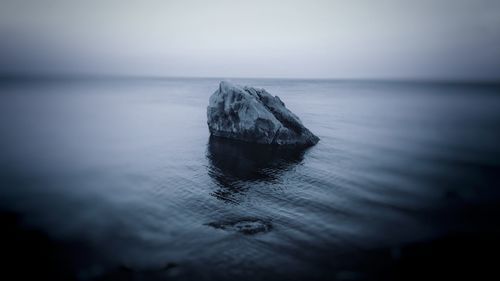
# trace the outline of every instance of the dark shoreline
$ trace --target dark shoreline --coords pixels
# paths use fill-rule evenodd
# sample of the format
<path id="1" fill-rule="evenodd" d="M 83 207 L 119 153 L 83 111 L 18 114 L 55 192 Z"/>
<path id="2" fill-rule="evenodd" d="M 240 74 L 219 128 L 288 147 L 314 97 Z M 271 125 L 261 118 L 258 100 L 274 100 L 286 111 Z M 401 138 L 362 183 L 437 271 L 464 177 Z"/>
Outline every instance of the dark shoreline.
<path id="1" fill-rule="evenodd" d="M 290 276 L 259 273 L 257 279 L 276 280 L 443 280 L 493 280 L 500 275 L 496 267 L 496 254 L 500 252 L 500 227 L 492 225 L 489 229 L 480 229 L 450 233 L 442 237 L 426 241 L 421 241 L 396 246 L 330 256 L 325 249 L 325 255 L 315 258 L 314 262 L 318 267 L 319 271 Z M 110 265 L 91 275 L 82 274 L 81 266 L 96 259 L 102 259 L 105 264 L 104 257 L 82 241 L 64 242 L 53 240 L 42 232 L 29 228 L 22 224 L 22 217 L 12 212 L 0 212 L 1 236 L 1 262 L 5 276 L 14 276 L 19 280 L 36 278 L 38 280 L 198 280 L 204 273 L 194 268 L 183 268 L 184 265 L 166 261 L 163 268 L 145 270 L 132 268 L 125 265 Z M 478 211 L 497 215 L 499 207 L 493 205 Z M 253 280 L 252 276 L 241 276 L 245 280 Z M 225 280 L 223 272 L 218 280 Z M 175 274 L 180 269 L 181 274 Z"/>

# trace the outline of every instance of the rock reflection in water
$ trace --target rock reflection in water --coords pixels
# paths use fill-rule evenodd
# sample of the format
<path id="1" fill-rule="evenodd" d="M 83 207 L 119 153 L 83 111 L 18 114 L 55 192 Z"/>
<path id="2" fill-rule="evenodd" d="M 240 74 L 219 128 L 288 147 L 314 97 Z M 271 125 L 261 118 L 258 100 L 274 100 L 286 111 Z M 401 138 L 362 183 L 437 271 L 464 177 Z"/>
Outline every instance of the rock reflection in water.
<path id="1" fill-rule="evenodd" d="M 303 149 L 285 148 L 247 143 L 211 136 L 209 139 L 207 150 L 207 157 L 209 161 L 209 165 L 208 172 L 211 178 L 215 181 L 219 188 L 213 194 L 216 198 L 233 203 L 238 203 L 237 194 L 244 192 L 253 185 L 259 183 L 279 183 L 286 172 L 289 171 L 302 162 L 305 150 Z"/>

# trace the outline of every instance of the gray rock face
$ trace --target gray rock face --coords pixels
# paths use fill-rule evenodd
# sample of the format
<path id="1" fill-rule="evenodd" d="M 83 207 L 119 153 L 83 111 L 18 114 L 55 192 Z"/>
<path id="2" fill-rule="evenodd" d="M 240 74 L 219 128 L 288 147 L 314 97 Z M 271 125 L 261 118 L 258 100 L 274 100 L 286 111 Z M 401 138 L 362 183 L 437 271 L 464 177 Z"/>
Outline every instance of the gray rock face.
<path id="1" fill-rule="evenodd" d="M 227 82 L 222 81 L 219 86 L 218 90 L 214 92 L 210 98 L 207 110 L 208 125 L 210 133 L 215 136 L 262 144 L 301 146 L 312 146 L 318 142 L 319 138 L 305 128 L 299 118 L 284 106 L 286 105 L 276 96 L 274 97 L 265 90 L 246 86 L 244 87 Z"/>

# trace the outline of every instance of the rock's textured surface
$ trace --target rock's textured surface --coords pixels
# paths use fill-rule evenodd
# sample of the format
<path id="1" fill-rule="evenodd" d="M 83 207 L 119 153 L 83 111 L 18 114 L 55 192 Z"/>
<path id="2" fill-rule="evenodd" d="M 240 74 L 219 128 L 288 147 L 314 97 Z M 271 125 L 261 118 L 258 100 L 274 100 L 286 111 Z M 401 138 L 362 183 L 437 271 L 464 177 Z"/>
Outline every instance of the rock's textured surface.
<path id="1" fill-rule="evenodd" d="M 209 105 L 207 109 L 208 126 L 211 134 L 215 136 L 263 144 L 302 146 L 310 146 L 316 144 L 320 139 L 305 128 L 299 118 L 284 106 L 286 105 L 276 96 L 274 97 L 265 90 L 246 86 L 244 87 L 223 81 L 219 84 L 219 88 L 210 98 Z"/>

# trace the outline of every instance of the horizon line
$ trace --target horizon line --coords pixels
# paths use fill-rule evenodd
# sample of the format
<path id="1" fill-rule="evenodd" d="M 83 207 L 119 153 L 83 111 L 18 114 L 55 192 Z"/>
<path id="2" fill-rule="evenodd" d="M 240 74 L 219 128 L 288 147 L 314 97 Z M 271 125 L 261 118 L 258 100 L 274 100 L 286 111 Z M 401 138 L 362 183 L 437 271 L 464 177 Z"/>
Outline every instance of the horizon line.
<path id="1" fill-rule="evenodd" d="M 0 73 L 0 81 L 15 80 L 119 80 L 132 79 L 143 80 L 147 79 L 151 80 L 186 79 L 218 79 L 222 80 L 239 79 L 250 80 L 254 79 L 267 80 L 273 80 L 332 81 L 358 81 L 373 82 L 430 83 L 473 84 L 500 84 L 500 78 L 451 78 L 429 77 L 339 77 L 273 77 L 239 76 L 205 76 L 191 75 L 193 76 L 183 75 L 129 74 L 109 74 L 87 73 L 8 73 Z"/>

